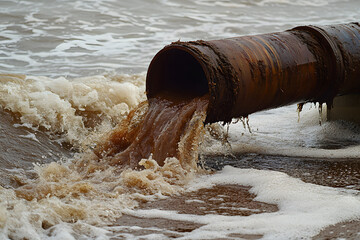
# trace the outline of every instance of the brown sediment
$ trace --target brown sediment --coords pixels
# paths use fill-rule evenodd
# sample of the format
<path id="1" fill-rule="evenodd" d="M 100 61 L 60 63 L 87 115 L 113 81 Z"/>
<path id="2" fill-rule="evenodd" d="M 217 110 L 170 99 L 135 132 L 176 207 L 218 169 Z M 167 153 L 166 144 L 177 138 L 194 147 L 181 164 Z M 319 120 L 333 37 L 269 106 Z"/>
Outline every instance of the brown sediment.
<path id="1" fill-rule="evenodd" d="M 203 127 L 203 123 L 208 103 L 208 96 L 198 97 L 170 96 L 165 94 L 149 99 L 148 103 L 144 102 L 129 114 L 127 118 L 120 123 L 115 130 L 111 132 L 107 138 L 102 141 L 96 148 L 94 152 L 99 158 L 104 159 L 115 165 L 121 165 L 133 167 L 137 167 L 140 160 L 149 158 L 150 156 L 157 161 L 159 165 L 163 165 L 166 158 L 171 157 L 175 157 L 179 159 L 182 165 L 186 165 L 187 158 L 195 157 L 200 132 Z M 193 117 L 198 120 L 192 121 Z"/>
<path id="2" fill-rule="evenodd" d="M 156 209 L 176 211 L 179 214 L 203 215 L 212 214 L 231 216 L 248 216 L 250 215 L 278 211 L 278 206 L 253 200 L 256 195 L 249 192 L 249 186 L 230 185 L 218 185 L 208 189 L 201 189 L 197 191 L 190 192 L 162 200 L 151 202 L 141 203 L 139 207 L 142 209 Z M 139 236 L 153 227 L 157 227 L 157 231 L 167 235 L 169 230 L 176 232 L 175 236 L 181 236 L 181 232 L 190 232 L 202 226 L 202 224 L 188 221 L 181 221 L 159 218 L 139 218 L 135 216 L 124 215 L 116 221 L 116 225 L 125 226 L 137 226 L 141 228 L 137 229 L 128 229 L 129 233 Z M 254 235 L 232 234 L 227 237 L 235 238 L 260 239 L 263 235 Z"/>
<path id="3" fill-rule="evenodd" d="M 238 185 L 226 184 L 228 185 L 218 185 L 208 189 L 201 189 L 195 192 L 186 193 L 179 196 L 174 196 L 168 199 L 145 203 L 140 209 L 155 209 L 172 210 L 182 214 L 189 214 L 200 215 L 215 214 L 233 216 L 250 216 L 250 215 L 268 212 L 274 212 L 278 211 L 278 207 L 275 205 L 265 203 L 253 200 L 257 196 L 249 192 L 250 187 Z"/>
<path id="4" fill-rule="evenodd" d="M 129 226 L 129 229 L 122 229 L 119 233 L 115 231 L 111 234 L 116 235 L 130 234 L 133 236 L 142 236 L 150 234 L 159 233 L 159 232 L 169 238 L 176 238 L 181 237 L 182 233 L 186 232 L 190 232 L 202 226 L 201 224 L 197 224 L 192 222 L 180 221 L 158 218 L 152 218 L 151 220 L 127 215 L 123 215 L 117 222 L 117 226 Z M 111 240 L 123 239 L 121 238 L 117 238 L 115 237 Z M 141 227 L 137 229 L 133 226 Z M 162 230 L 166 230 L 163 233 Z"/>
<path id="5" fill-rule="evenodd" d="M 330 226 L 329 226 L 321 231 L 318 235 L 315 236 L 311 239 L 317 240 L 321 240 L 342 239 L 360 239 L 360 220 L 356 220 L 358 221 L 343 222 Z"/>

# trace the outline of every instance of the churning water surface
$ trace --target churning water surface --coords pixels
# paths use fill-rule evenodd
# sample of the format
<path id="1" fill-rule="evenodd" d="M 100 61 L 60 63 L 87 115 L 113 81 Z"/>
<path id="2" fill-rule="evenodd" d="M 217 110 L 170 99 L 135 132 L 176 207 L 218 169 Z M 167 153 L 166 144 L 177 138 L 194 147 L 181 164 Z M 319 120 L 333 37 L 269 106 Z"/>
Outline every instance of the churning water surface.
<path id="1" fill-rule="evenodd" d="M 127 0 L 37 1 L 1 0 L 0 5 L 0 150 L 0 239 L 166 239 L 170 238 L 193 239 L 289 239 L 360 238 L 360 127 L 348 121 L 320 122 L 317 106 L 305 105 L 299 119 L 295 105 L 249 115 L 249 127 L 240 121 L 229 126 L 213 125 L 206 128 L 200 149 L 200 168 L 184 169 L 176 158 L 169 158 L 163 166 L 158 166 L 152 158 L 141 160 L 143 170 L 124 169 L 95 161 L 91 150 L 98 143 L 106 140 L 105 135 L 145 98 L 145 74 L 152 57 L 165 45 L 178 40 L 216 39 L 243 35 L 281 31 L 300 25 L 309 24 L 321 25 L 359 21 L 360 2 L 355 0 L 241 0 L 237 1 L 189 0 L 184 1 L 170 0 Z"/>

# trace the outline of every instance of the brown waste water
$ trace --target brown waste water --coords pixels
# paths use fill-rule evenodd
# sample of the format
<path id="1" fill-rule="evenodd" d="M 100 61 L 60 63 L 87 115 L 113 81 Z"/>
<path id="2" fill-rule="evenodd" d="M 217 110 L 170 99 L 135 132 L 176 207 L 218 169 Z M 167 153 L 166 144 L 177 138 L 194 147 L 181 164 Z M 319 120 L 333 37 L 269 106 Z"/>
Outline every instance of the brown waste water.
<path id="1" fill-rule="evenodd" d="M 208 104 L 208 96 L 190 98 L 190 97 L 171 96 L 169 94 L 158 96 L 149 100 L 149 103 L 143 102 L 124 119 L 95 149 L 95 153 L 99 158 L 104 159 L 115 165 L 128 165 L 136 169 L 140 160 L 149 158 L 151 154 L 161 167 L 167 157 L 176 157 L 184 168 L 194 168 L 196 163 L 195 161 L 198 151 L 197 151 L 202 134 L 204 121 Z"/>
<path id="2" fill-rule="evenodd" d="M 98 141 L 97 146 L 94 151 L 89 150 L 82 153 L 70 160 L 35 166 L 33 177 L 19 176 L 17 180 L 16 188 L 0 189 L 1 198 L 9 204 L 4 208 L 0 207 L 1 219 L 0 223 L 9 225 L 7 236 L 11 239 L 21 239 L 28 234 L 28 230 L 19 230 L 19 226 L 24 222 L 34 226 L 37 232 L 44 234 L 38 236 L 56 236 L 56 227 L 60 222 L 73 224 L 73 236 L 81 237 L 84 233 L 83 227 L 88 223 L 99 226 L 109 224 L 123 215 L 121 210 L 136 207 L 139 203 L 157 199 L 156 195 L 171 195 L 184 191 L 183 186 L 199 172 L 197 166 L 198 148 L 204 133 L 204 121 L 208 104 L 208 96 L 198 97 L 172 97 L 168 95 L 162 95 L 141 103 L 111 131 Z M 26 212 L 26 216 L 22 218 L 21 212 Z M 98 232 L 90 228 L 90 232 Z"/>

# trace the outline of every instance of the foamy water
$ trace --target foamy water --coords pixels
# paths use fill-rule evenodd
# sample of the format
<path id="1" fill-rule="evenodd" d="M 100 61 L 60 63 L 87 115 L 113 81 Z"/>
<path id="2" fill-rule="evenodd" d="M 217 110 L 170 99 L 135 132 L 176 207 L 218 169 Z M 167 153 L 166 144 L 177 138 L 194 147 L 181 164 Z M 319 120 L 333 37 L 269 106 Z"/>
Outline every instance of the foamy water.
<path id="1" fill-rule="evenodd" d="M 144 92 L 144 74 L 132 75 L 123 75 L 119 76 L 103 75 L 71 79 L 70 80 L 63 77 L 53 78 L 34 76 L 3 74 L 0 78 L 1 85 L 0 90 L 1 95 L 0 102 L 4 109 L 21 115 L 20 120 L 23 124 L 29 124 L 34 127 L 40 127 L 45 129 L 52 133 L 64 133 L 64 137 L 72 144 L 82 142 L 89 134 L 89 126 L 103 127 L 107 123 L 113 126 L 129 113 L 129 111 L 145 99 Z"/>
<path id="2" fill-rule="evenodd" d="M 256 194 L 255 200 L 276 205 L 280 208 L 277 212 L 269 213 L 259 213 L 248 216 L 232 216 L 213 214 L 215 213 L 202 215 L 182 214 L 175 211 L 169 211 L 159 209 L 126 211 L 127 214 L 143 218 L 163 218 L 171 220 L 189 221 L 204 225 L 180 238 L 185 239 L 216 239 L 227 237 L 236 236 L 236 234 L 253 235 L 262 235 L 264 239 L 306 239 L 317 234 L 324 227 L 341 221 L 345 221 L 359 218 L 360 214 L 360 197 L 353 192 L 310 184 L 307 184 L 299 180 L 278 172 L 249 169 L 238 169 L 230 167 L 226 167 L 221 171 L 211 176 L 207 176 L 196 179 L 189 187 L 188 191 L 196 191 L 202 188 L 211 188 L 217 185 L 222 185 L 233 184 L 238 185 L 251 186 L 250 192 Z M 223 198 L 225 194 L 218 199 L 220 205 L 226 206 L 226 202 Z"/>
<path id="3" fill-rule="evenodd" d="M 237 239 L 242 238 L 287 239 L 311 238 L 331 225 L 360 220 L 360 162 L 360 126 L 344 121 L 326 122 L 324 117 L 320 126 L 318 108 L 310 104 L 304 106 L 299 119 L 295 105 L 250 115 L 249 120 L 250 132 L 246 123 L 241 122 L 224 127 L 215 124 L 207 128 L 200 150 L 202 163 L 208 171 L 201 168 L 184 169 L 176 158 L 169 158 L 162 168 L 151 158 L 142 160 L 143 170 L 122 169 L 97 160 L 91 149 L 134 108 L 145 99 L 145 77 L 148 64 L 158 50 L 173 41 L 203 39 L 208 40 L 250 34 L 280 31 L 304 24 L 327 24 L 359 21 L 360 3 L 354 0 L 308 0 L 179 1 L 175 0 L 135 1 L 90 0 L 86 1 L 8 1 L 0 2 L 0 103 L 1 107 L 0 132 L 0 239 L 166 239 L 170 238 L 191 239 Z M 360 230 L 350 227 L 354 235 L 334 235 L 356 239 Z M 249 202 L 243 203 L 242 191 L 252 196 Z M 182 204 L 165 205 L 174 201 Z M 236 189 L 230 193 L 228 186 Z"/>

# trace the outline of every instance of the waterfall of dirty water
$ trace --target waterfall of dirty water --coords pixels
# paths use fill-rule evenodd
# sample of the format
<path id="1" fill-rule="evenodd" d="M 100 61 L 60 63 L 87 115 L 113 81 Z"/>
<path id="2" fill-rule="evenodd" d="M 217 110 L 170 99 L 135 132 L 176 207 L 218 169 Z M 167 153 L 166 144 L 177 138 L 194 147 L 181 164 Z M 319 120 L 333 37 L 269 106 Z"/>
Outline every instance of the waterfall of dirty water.
<path id="1" fill-rule="evenodd" d="M 97 147 L 94 151 L 98 157 L 117 165 L 128 165 L 136 168 L 140 159 L 152 157 L 162 166 L 166 158 L 171 157 L 175 157 L 179 159 L 182 166 L 193 168 L 198 151 L 197 150 L 204 129 L 202 126 L 205 120 L 208 103 L 208 96 L 184 99 L 175 98 L 172 96 L 159 96 L 149 100 L 149 104 L 143 102 L 124 119 Z"/>
<path id="2" fill-rule="evenodd" d="M 28 178 L 19 179 L 19 187 L 15 189 L 0 189 L 0 197 L 6 200 L 7 206 L 0 205 L 0 212 L 5 219 L 0 219 L 0 224 L 7 227 L 5 233 L 12 239 L 21 239 L 27 236 L 29 229 L 33 228 L 37 230 L 36 237 L 50 236 L 61 237 L 58 233 L 67 224 L 75 224 L 67 227 L 72 228 L 73 236 L 83 236 L 83 230 L 77 230 L 77 225 L 85 228 L 86 224 L 99 225 L 109 224 L 121 216 L 124 209 L 136 207 L 138 203 L 158 198 L 164 195 L 170 195 L 184 191 L 183 187 L 194 175 L 197 171 L 198 147 L 204 132 L 204 124 L 208 102 L 208 96 L 194 98 L 180 99 L 160 96 L 147 102 L 143 102 L 136 108 L 113 130 L 108 133 L 104 138 L 99 140 L 97 148 L 93 151 L 89 150 L 76 156 L 73 160 L 40 165 L 36 165 L 34 169 L 37 177 L 32 179 Z M 90 234 L 99 233 L 96 227 L 88 226 Z M 19 224 L 25 223 L 30 226 L 20 230 Z M 21 212 L 26 212 L 26 216 L 20 219 Z M 139 167 L 140 171 L 132 169 Z"/>

